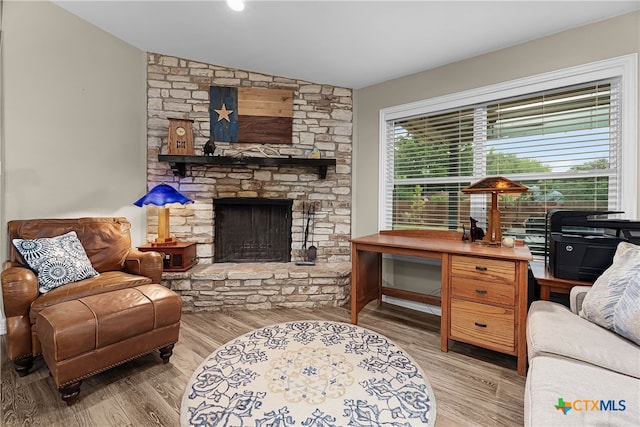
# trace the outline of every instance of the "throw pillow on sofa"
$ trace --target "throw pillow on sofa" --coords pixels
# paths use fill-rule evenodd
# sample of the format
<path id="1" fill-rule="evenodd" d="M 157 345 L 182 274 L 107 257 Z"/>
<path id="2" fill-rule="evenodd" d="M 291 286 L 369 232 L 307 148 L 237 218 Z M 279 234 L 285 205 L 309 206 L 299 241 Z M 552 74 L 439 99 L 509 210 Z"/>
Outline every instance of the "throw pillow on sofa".
<path id="1" fill-rule="evenodd" d="M 41 238 L 32 240 L 22 239 L 12 239 L 13 244 L 31 269 L 37 274 L 40 292 L 45 293 L 65 284 L 96 276 L 99 274 L 93 267 L 75 231 L 71 231 L 63 235 L 50 238 Z"/>
<path id="2" fill-rule="evenodd" d="M 598 277 L 584 299 L 580 316 L 592 322 L 610 330 L 640 345 L 640 246 L 625 242 L 620 242 L 617 248 L 611 266 Z"/>

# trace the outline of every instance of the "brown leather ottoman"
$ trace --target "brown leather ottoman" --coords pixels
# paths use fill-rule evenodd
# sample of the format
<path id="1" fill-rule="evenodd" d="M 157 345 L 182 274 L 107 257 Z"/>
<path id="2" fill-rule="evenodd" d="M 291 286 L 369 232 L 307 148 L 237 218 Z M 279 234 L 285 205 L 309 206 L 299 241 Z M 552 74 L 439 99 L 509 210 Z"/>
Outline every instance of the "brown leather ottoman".
<path id="1" fill-rule="evenodd" d="M 65 302 L 44 309 L 40 312 L 36 321 L 37 334 L 42 347 L 42 354 L 63 399 L 69 405 L 73 404 L 77 399 L 83 379 L 158 349 L 164 363 L 169 361 L 174 344 L 178 341 L 182 302 L 180 296 L 161 285 L 149 284 L 86 297 L 77 300 Z"/>

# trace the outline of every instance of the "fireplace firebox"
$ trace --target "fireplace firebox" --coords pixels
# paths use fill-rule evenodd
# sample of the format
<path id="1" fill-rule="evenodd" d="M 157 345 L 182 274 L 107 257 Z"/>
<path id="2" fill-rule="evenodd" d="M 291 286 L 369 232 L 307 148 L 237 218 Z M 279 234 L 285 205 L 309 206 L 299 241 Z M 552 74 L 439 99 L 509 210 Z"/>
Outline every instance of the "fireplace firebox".
<path id="1" fill-rule="evenodd" d="M 214 199 L 215 234 L 214 239 L 214 262 L 289 262 L 291 258 L 292 234 L 292 200 L 285 199 L 228 198 Z"/>

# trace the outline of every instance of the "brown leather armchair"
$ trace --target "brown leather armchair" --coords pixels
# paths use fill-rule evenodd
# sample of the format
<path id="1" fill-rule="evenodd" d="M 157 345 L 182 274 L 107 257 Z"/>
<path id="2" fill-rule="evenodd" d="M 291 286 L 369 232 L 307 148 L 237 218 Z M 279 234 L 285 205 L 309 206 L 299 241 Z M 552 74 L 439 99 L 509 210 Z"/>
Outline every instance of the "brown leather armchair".
<path id="1" fill-rule="evenodd" d="M 103 218 L 47 219 L 13 220 L 8 223 L 8 231 L 9 259 L 4 262 L 0 278 L 7 329 L 7 347 L 9 358 L 15 363 L 17 372 L 22 376 L 26 375 L 33 364 L 34 357 L 41 354 L 41 347 L 36 332 L 36 324 L 37 314 L 46 307 L 88 296 L 151 283 L 160 284 L 163 266 L 162 254 L 155 252 L 141 252 L 131 246 L 130 225 L 126 218 L 118 217 Z M 62 235 L 70 231 L 75 231 L 85 250 L 93 266 L 100 274 L 95 277 L 64 285 L 40 295 L 36 274 L 23 263 L 20 255 L 11 243 L 13 238 L 32 239 Z"/>

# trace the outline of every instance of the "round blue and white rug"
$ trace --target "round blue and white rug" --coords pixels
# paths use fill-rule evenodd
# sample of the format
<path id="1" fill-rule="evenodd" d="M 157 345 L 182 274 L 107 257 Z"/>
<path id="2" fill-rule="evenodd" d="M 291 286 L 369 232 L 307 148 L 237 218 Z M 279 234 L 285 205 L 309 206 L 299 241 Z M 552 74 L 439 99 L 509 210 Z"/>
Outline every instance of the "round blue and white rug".
<path id="1" fill-rule="evenodd" d="M 314 426 L 318 427 L 341 426 L 434 426 L 436 416 L 436 405 L 431 387 L 423 371 L 417 363 L 398 346 L 382 335 L 352 324 L 326 321 L 296 321 L 265 327 L 246 334 L 222 346 L 208 357 L 196 370 L 186 387 L 181 406 L 181 426 L 280 426 Z"/>

